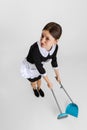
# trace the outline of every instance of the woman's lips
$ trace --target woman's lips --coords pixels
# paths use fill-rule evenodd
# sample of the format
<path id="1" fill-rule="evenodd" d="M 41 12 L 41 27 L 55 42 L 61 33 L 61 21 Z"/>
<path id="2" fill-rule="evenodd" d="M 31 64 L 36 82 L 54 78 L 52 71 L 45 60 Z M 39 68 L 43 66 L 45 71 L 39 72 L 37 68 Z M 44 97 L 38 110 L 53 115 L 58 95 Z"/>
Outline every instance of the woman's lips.
<path id="1" fill-rule="evenodd" d="M 43 42 L 42 44 L 41 42 L 41 46 L 44 46 Z"/>

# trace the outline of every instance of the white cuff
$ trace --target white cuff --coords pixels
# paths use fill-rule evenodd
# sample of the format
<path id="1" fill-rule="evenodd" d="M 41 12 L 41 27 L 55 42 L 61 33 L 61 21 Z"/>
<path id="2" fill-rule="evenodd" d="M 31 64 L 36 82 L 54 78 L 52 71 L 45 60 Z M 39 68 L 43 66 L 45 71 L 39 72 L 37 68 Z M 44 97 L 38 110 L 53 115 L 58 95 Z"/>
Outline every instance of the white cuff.
<path id="1" fill-rule="evenodd" d="M 48 74 L 46 73 L 40 75 L 45 76 Z"/>
<path id="2" fill-rule="evenodd" d="M 53 69 L 58 69 L 58 67 L 53 67 Z"/>

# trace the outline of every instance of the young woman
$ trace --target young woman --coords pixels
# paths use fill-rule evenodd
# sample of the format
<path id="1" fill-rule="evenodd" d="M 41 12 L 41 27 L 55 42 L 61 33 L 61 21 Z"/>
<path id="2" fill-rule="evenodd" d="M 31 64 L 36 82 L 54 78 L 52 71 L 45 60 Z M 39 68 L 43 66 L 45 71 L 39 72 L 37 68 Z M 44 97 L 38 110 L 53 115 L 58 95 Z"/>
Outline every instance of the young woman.
<path id="1" fill-rule="evenodd" d="M 33 89 L 33 91 L 36 97 L 39 97 L 40 94 L 43 98 L 44 97 L 44 93 L 42 89 L 41 88 L 41 77 L 43 77 L 46 82 L 48 87 L 50 88 L 53 87 L 53 86 L 48 76 L 47 75 L 46 71 L 43 65 L 44 65 L 44 63 L 49 61 L 50 60 L 51 60 L 51 64 L 55 72 L 56 77 L 58 81 L 60 81 L 60 77 L 58 68 L 57 57 L 58 45 L 59 41 L 58 41 L 62 33 L 62 29 L 60 25 L 59 24 L 54 22 L 51 22 L 46 25 L 45 26 L 42 30 L 41 36 L 39 41 L 34 43 L 30 48 L 28 54 L 24 60 L 21 67 L 21 72 L 23 77 L 27 79 L 31 82 L 31 85 Z"/>

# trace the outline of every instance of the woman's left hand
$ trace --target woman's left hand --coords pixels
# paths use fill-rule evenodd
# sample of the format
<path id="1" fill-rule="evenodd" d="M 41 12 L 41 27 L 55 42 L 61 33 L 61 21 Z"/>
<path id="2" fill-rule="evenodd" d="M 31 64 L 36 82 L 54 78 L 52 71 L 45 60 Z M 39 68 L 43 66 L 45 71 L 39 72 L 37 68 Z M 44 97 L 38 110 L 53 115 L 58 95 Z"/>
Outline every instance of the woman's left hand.
<path id="1" fill-rule="evenodd" d="M 58 82 L 61 83 L 61 80 L 59 76 L 57 76 L 55 77 Z"/>

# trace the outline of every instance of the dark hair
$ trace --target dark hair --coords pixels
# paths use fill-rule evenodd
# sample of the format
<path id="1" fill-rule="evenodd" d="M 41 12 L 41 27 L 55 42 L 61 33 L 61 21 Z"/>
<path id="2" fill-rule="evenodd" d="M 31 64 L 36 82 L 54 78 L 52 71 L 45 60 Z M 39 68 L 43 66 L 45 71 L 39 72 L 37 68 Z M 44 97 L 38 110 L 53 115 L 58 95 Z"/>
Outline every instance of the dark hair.
<path id="1" fill-rule="evenodd" d="M 59 39 L 62 33 L 62 27 L 58 24 L 54 22 L 51 22 L 49 23 L 46 25 L 45 26 L 43 29 L 44 30 L 50 31 L 49 32 L 55 39 Z"/>

